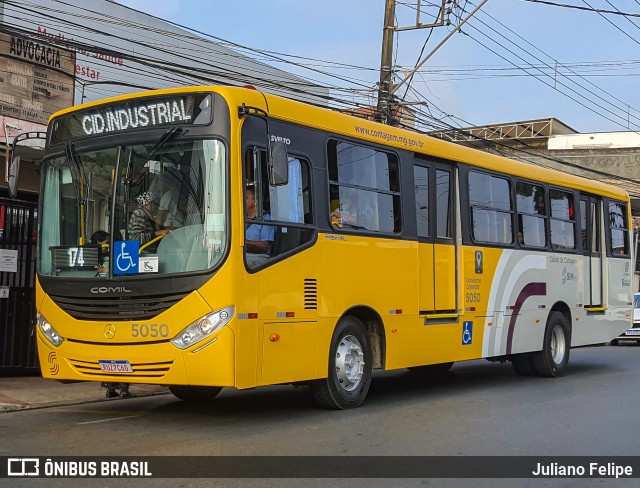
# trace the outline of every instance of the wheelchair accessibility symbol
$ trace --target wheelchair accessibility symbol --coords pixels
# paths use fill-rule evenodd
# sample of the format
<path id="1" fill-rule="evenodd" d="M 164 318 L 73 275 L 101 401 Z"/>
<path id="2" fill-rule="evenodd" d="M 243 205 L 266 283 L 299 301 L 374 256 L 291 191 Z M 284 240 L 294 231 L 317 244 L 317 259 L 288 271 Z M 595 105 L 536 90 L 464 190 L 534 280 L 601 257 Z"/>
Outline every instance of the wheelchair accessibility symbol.
<path id="1" fill-rule="evenodd" d="M 462 341 L 462 345 L 468 345 L 472 344 L 472 338 L 473 322 L 471 321 L 466 321 L 468 322 L 463 322 Z"/>
<path id="2" fill-rule="evenodd" d="M 138 240 L 133 241 L 119 241 L 114 243 L 114 274 L 120 275 L 129 274 L 138 274 L 139 250 L 140 245 Z"/>

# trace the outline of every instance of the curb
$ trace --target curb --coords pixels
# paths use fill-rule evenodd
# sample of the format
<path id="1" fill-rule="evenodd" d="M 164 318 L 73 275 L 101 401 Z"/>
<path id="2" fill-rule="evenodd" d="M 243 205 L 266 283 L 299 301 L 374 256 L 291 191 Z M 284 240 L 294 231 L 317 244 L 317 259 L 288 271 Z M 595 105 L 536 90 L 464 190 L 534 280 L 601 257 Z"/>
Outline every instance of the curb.
<path id="1" fill-rule="evenodd" d="M 116 398 L 111 398 L 99 397 L 87 399 L 75 398 L 67 400 L 42 403 L 35 403 L 31 404 L 25 401 L 15 399 L 0 395 L 0 414 L 5 413 L 16 412 L 28 410 L 35 410 L 39 409 L 60 407 L 74 405 L 98 403 L 114 401 L 124 399 Z M 123 400 L 129 400 L 139 398 L 152 396 L 165 395 L 171 393 L 167 390 L 160 391 L 138 391 L 129 398 Z"/>

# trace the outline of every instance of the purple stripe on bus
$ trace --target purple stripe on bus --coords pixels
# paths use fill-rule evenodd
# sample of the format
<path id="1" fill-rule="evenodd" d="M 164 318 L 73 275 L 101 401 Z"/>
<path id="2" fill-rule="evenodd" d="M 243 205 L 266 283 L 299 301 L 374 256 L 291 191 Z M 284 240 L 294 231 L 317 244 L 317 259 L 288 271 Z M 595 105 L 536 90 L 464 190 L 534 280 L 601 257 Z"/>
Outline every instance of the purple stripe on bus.
<path id="1" fill-rule="evenodd" d="M 515 323 L 524 302 L 531 296 L 542 296 L 546 295 L 546 283 L 528 283 L 521 291 L 517 299 L 510 319 L 508 332 L 506 354 L 511 354 L 513 335 L 515 327 Z"/>

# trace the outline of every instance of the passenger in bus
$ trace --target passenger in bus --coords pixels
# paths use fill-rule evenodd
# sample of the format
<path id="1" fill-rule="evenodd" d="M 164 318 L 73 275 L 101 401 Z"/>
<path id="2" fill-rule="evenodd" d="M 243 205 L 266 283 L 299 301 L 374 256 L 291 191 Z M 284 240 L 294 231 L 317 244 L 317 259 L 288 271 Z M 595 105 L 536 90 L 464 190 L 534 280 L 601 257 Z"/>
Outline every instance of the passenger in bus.
<path id="1" fill-rule="evenodd" d="M 171 188 L 164 192 L 160 200 L 158 213 L 156 217 L 157 228 L 171 230 L 184 226 L 184 215 L 178 208 L 178 193 L 173 189 Z"/>
<path id="2" fill-rule="evenodd" d="M 354 228 L 379 231 L 377 213 L 367 192 L 363 192 L 350 188 L 343 188 L 340 195 L 339 206 L 332 211 L 330 215 L 332 224 L 337 226 L 346 225 Z"/>
<path id="3" fill-rule="evenodd" d="M 142 245 L 161 235 L 167 235 L 170 231 L 166 229 L 156 230 L 156 221 L 152 214 L 155 198 L 155 194 L 150 191 L 146 191 L 135 197 L 140 207 L 131 214 L 128 225 L 129 239 L 138 240 Z"/>
<path id="4" fill-rule="evenodd" d="M 348 212 L 339 208 L 332 211 L 330 215 L 332 224 L 337 225 L 345 224 L 353 226 L 357 224 L 357 216 L 352 215 Z"/>
<path id="5" fill-rule="evenodd" d="M 337 201 L 338 205 L 331 212 L 330 216 L 332 224 L 337 225 L 345 224 L 353 226 L 358 225 L 358 217 L 357 212 L 353 203 L 355 195 L 354 191 L 349 188 L 344 188 L 341 192 L 341 198 Z"/>
<path id="6" fill-rule="evenodd" d="M 249 266 L 256 266 L 262 263 L 268 259 L 275 236 L 276 227 L 272 226 L 257 224 L 252 224 L 247 227 L 245 234 L 245 247 Z M 256 205 L 255 192 L 252 187 L 247 187 L 245 191 L 247 219 L 256 219 Z M 263 213 L 262 220 L 267 221 L 271 220 L 269 213 Z"/>

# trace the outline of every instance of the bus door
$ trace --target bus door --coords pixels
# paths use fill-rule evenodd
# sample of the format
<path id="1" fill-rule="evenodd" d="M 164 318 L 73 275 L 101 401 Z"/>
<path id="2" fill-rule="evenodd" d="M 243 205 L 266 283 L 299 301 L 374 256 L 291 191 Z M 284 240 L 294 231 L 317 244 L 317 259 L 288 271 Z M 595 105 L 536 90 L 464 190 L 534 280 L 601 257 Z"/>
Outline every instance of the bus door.
<path id="1" fill-rule="evenodd" d="M 584 306 L 585 308 L 602 306 L 602 252 L 601 235 L 602 221 L 601 200 L 590 196 L 582 196 L 580 202 L 583 259 L 584 279 Z"/>
<path id="2" fill-rule="evenodd" d="M 455 313 L 457 308 L 456 291 L 456 257 L 454 233 L 453 169 L 444 165 L 416 160 L 414 167 L 414 185 L 415 189 L 418 242 L 418 260 L 419 310 L 421 314 Z"/>

